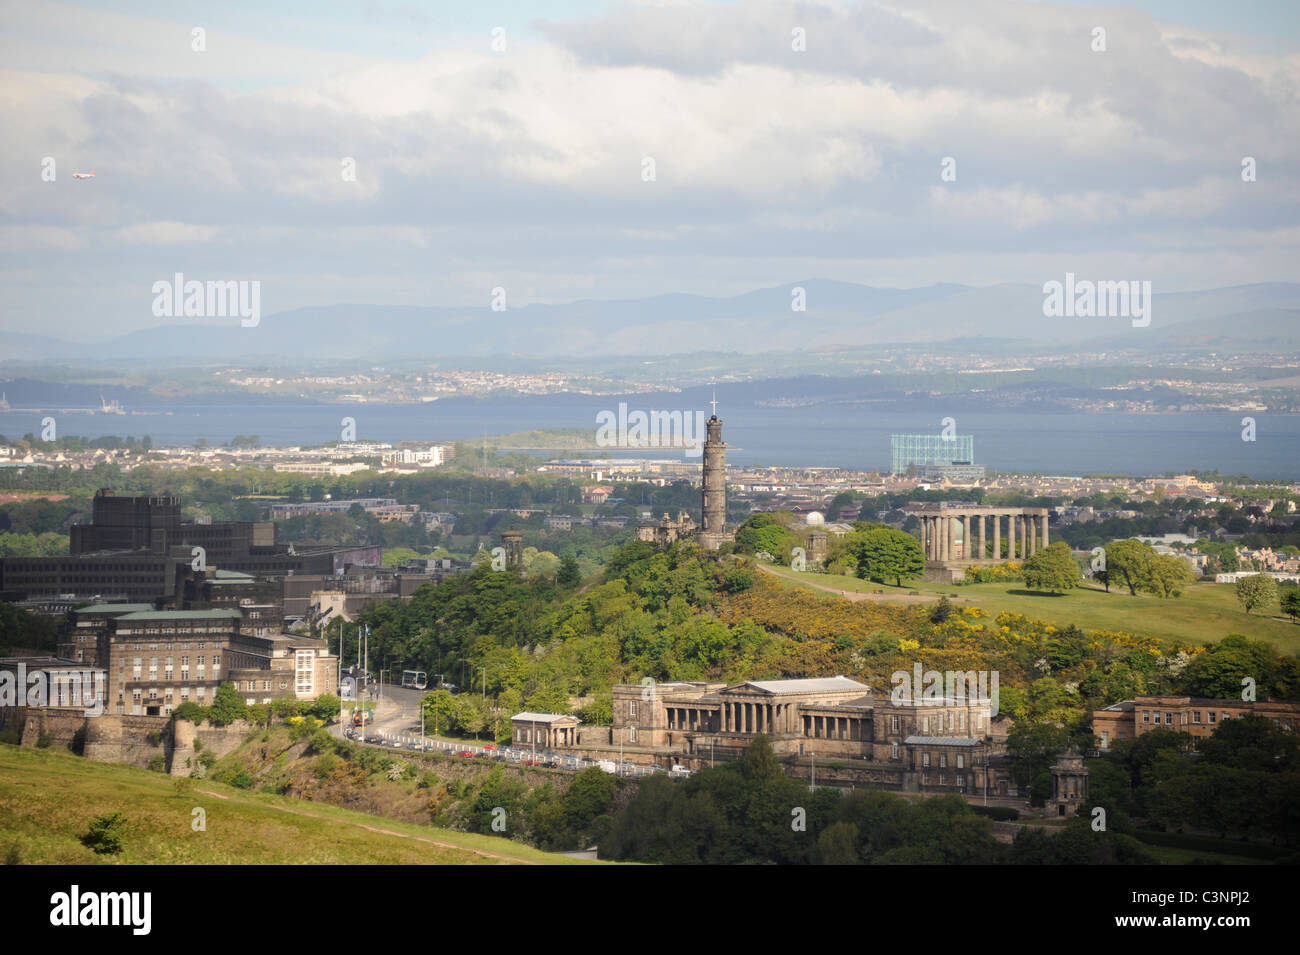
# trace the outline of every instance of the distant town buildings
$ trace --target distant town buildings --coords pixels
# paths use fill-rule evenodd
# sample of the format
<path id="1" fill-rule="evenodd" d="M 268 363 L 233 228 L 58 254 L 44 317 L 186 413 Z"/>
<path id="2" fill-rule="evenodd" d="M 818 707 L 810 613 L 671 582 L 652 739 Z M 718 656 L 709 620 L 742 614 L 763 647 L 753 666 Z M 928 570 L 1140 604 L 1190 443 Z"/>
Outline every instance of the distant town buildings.
<path id="1" fill-rule="evenodd" d="M 908 474 L 911 468 L 940 468 L 958 465 L 970 468 L 974 464 L 973 435 L 922 434 L 918 435 L 891 435 L 891 473 L 895 475 Z"/>

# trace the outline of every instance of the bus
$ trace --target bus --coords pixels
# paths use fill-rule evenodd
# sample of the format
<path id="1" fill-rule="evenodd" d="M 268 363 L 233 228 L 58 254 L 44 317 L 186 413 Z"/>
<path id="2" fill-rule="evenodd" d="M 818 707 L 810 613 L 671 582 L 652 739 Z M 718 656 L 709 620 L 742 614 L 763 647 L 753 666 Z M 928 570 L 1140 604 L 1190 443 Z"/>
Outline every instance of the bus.
<path id="1" fill-rule="evenodd" d="M 401 686 L 405 688 L 414 688 L 419 690 L 423 690 L 427 688 L 427 675 L 425 671 L 411 670 L 404 670 L 402 673 Z"/>

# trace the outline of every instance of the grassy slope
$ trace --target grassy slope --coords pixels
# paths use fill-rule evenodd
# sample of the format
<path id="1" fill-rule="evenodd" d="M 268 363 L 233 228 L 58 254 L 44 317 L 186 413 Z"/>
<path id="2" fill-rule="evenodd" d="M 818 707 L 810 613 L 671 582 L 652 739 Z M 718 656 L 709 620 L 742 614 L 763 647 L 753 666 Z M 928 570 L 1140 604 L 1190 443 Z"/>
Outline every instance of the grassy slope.
<path id="1" fill-rule="evenodd" d="M 316 803 L 246 791 L 206 781 L 195 781 L 193 792 L 178 796 L 172 777 L 124 766 L 94 763 L 60 750 L 23 748 L 0 743 L 0 853 L 18 852 L 20 861 L 27 864 L 349 864 L 475 864 L 486 863 L 583 864 L 578 860 L 546 853 L 502 839 L 396 822 Z M 123 813 L 130 826 L 122 854 L 100 857 L 79 843 L 93 818 L 116 811 Z M 191 809 L 200 806 L 206 811 L 206 832 L 191 830 Z"/>
<path id="2" fill-rule="evenodd" d="M 1285 617 L 1245 613 L 1236 599 L 1233 584 L 1193 583 L 1181 597 L 1166 600 L 1144 595 L 1130 596 L 1126 590 L 1080 588 L 1059 597 L 1026 591 L 1022 583 L 1000 583 L 948 586 L 919 582 L 898 588 L 847 577 L 795 572 L 783 567 L 773 567 L 774 573 L 793 584 L 810 582 L 868 594 L 879 588 L 885 595 L 916 590 L 924 594 L 958 594 L 994 615 L 1004 611 L 1019 613 L 1064 627 L 1072 623 L 1083 629 L 1123 630 L 1195 643 L 1218 640 L 1232 632 L 1271 642 L 1279 651 L 1290 654 L 1300 653 L 1300 627 Z"/>

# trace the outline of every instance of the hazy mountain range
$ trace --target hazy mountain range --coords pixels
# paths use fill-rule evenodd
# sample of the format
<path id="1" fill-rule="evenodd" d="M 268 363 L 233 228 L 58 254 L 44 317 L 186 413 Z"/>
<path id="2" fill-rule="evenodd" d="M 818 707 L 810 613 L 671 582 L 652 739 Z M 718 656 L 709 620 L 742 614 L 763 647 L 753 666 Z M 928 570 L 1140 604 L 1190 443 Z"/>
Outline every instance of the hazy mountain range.
<path id="1" fill-rule="evenodd" d="M 985 338 L 991 351 L 1006 340 L 1147 350 L 1186 348 L 1294 350 L 1300 339 L 1300 283 L 1270 283 L 1155 295 L 1149 327 L 1134 327 L 1128 318 L 1045 318 L 1042 287 L 1016 284 L 978 287 L 944 284 L 912 289 L 888 289 L 812 278 L 721 299 L 679 293 L 626 301 L 585 300 L 555 305 L 531 305 L 494 312 L 490 307 L 423 307 L 353 304 L 303 308 L 262 316 L 258 327 L 241 328 L 238 319 L 180 321 L 95 342 L 73 342 L 40 335 L 5 334 L 4 359 L 193 359 L 291 361 L 505 355 L 574 357 L 656 355 L 709 351 L 751 353 L 847 346 L 969 340 L 974 351 Z M 793 289 L 803 288 L 807 310 L 792 311 Z"/>

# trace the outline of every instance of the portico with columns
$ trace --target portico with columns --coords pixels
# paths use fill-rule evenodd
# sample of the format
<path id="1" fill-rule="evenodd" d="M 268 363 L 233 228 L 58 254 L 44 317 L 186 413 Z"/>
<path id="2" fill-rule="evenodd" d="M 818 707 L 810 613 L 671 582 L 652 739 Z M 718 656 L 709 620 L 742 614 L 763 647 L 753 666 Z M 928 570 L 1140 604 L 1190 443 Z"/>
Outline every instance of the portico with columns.
<path id="1" fill-rule="evenodd" d="M 927 576 L 946 580 L 945 572 L 975 564 L 993 564 L 1008 561 L 1021 562 L 1049 545 L 1049 509 L 1038 507 L 1020 508 L 943 502 L 907 508 L 920 520 L 919 540 L 926 558 Z M 1002 553 L 1005 527 L 1006 553 Z"/>

